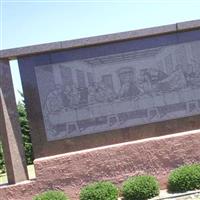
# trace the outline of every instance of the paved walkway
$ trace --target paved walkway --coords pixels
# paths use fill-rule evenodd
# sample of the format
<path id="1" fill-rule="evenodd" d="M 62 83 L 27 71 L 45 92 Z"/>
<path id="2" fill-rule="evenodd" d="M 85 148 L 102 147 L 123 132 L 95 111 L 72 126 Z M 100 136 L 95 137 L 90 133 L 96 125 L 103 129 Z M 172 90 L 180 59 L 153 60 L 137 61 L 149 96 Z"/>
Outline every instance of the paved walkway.
<path id="1" fill-rule="evenodd" d="M 162 190 L 161 192 L 160 190 L 160 194 L 159 197 L 154 198 L 151 200 L 200 200 L 200 193 L 199 189 L 198 191 L 190 191 L 185 193 L 181 193 L 169 194 L 166 190 Z"/>
<path id="2" fill-rule="evenodd" d="M 200 190 L 196 191 L 192 191 L 184 193 L 180 193 L 170 194 L 165 190 L 161 190 L 160 193 L 159 197 L 156 197 L 149 200 L 200 200 Z M 120 200 L 124 200 L 121 198 L 117 199 Z"/>

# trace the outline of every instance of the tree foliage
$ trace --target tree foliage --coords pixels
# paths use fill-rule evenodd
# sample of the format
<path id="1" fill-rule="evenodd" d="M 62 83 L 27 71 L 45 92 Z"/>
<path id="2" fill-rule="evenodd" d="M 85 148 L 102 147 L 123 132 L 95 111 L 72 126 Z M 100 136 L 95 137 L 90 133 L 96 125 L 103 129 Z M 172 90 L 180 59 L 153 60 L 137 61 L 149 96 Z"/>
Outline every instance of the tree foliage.
<path id="1" fill-rule="evenodd" d="M 3 153 L 2 144 L 0 140 L 0 174 L 5 172 L 5 164 L 3 156 Z"/>
<path id="2" fill-rule="evenodd" d="M 25 152 L 26 161 L 28 165 L 33 163 L 33 152 L 31 139 L 30 134 L 30 130 L 27 117 L 27 113 L 24 104 L 25 103 L 19 102 L 17 106 L 17 108 L 19 116 L 19 121 L 21 128 L 23 143 L 24 148 Z"/>

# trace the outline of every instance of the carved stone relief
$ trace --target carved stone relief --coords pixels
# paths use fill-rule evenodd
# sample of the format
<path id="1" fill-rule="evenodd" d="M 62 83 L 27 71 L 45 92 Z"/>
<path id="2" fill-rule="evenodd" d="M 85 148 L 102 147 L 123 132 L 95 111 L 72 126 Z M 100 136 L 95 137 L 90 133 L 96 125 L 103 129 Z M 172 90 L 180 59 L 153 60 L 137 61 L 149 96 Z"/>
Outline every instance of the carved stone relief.
<path id="1" fill-rule="evenodd" d="M 36 67 L 36 74 L 45 127 L 48 141 L 56 140 L 89 134 L 121 128 L 178 118 L 200 114 L 200 41 L 136 51 L 68 62 Z"/>

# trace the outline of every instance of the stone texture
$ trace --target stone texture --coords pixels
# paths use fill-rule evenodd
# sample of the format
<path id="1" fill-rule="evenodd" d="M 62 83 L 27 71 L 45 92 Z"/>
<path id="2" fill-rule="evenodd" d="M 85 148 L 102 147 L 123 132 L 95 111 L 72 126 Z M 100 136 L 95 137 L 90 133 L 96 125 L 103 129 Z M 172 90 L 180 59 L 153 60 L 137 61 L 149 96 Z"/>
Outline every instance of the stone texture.
<path id="1" fill-rule="evenodd" d="M 36 172 L 37 180 L 40 181 L 50 182 L 52 178 L 50 175 L 54 173 L 54 178 L 53 185 L 61 186 L 66 183 L 74 187 L 74 191 L 65 190 L 74 198 L 78 192 L 78 188 L 83 186 L 89 182 L 100 180 L 110 180 L 118 184 L 119 184 L 128 177 L 138 174 L 142 174 L 146 173 L 155 175 L 159 180 L 162 188 L 166 187 L 166 177 L 170 170 L 185 163 L 198 162 L 200 161 L 200 152 L 198 151 L 200 143 L 200 135 L 198 131 L 197 133 L 179 135 L 168 137 L 147 139 L 136 142 L 129 142 L 95 149 L 76 152 L 48 158 L 42 158 L 35 161 Z"/>
<path id="2" fill-rule="evenodd" d="M 111 34 L 99 36 L 91 37 L 80 39 L 68 41 L 65 41 L 61 42 L 61 46 L 65 49 L 77 47 L 84 47 L 90 45 L 96 45 L 101 44 L 115 42 L 130 39 L 134 39 L 156 35 L 164 34 L 174 32 L 176 32 L 176 24 L 172 24 L 170 25 L 160 26 L 151 28 L 147 28 L 138 30 L 124 32 Z"/>
<path id="3" fill-rule="evenodd" d="M 195 57 L 197 63 L 200 63 L 200 58 L 195 55 L 200 54 L 200 40 L 196 40 L 192 42 L 144 49 L 84 59 L 73 61 L 37 66 L 35 69 L 42 113 L 44 119 L 45 130 L 48 142 L 52 141 L 84 135 L 97 133 L 145 124 L 200 114 L 200 98 L 193 94 L 200 93 L 199 85 L 200 81 L 199 69 L 192 64 Z M 197 75 L 189 80 L 189 77 L 193 77 L 195 73 Z M 159 36 L 159 39 L 163 38 Z"/>
<path id="4" fill-rule="evenodd" d="M 0 58 L 6 58 L 13 59 L 19 56 L 23 56 L 33 54 L 43 53 L 45 52 L 63 50 L 88 46 L 120 41 L 124 40 L 135 39 L 145 37 L 149 37 L 155 35 L 160 35 L 168 33 L 171 33 L 188 29 L 196 29 L 200 27 L 199 19 L 194 21 L 191 21 L 180 23 L 162 26 L 131 31 L 106 35 L 91 37 L 80 39 L 65 41 L 50 43 L 48 43 L 40 45 L 36 45 L 18 48 L 9 49 L 0 51 Z"/>
<path id="5" fill-rule="evenodd" d="M 26 103 L 32 134 L 32 139 L 35 158 L 43 157 L 80 150 L 140 139 L 196 129 L 200 128 L 199 120 L 200 118 L 199 112 L 200 106 L 198 99 L 200 98 L 197 94 L 199 88 L 192 90 L 193 84 L 189 87 L 185 88 L 182 73 L 174 73 L 181 64 L 179 63 L 185 63 L 186 69 L 193 69 L 188 72 L 193 78 L 187 82 L 191 83 L 194 80 L 198 84 L 199 73 L 195 71 L 197 64 L 190 64 L 194 61 L 189 57 L 194 57 L 197 63 L 199 59 L 199 43 L 195 41 L 200 41 L 200 30 L 191 31 L 171 34 L 158 35 L 154 37 L 143 38 L 99 45 L 90 46 L 86 48 L 73 49 L 65 51 L 53 52 L 17 58 L 19 65 L 23 88 Z M 87 124 L 94 124 L 94 120 L 98 122 L 100 126 L 105 122 L 105 117 L 101 119 L 95 118 L 95 113 L 103 116 L 111 114 L 113 109 L 118 111 L 113 113 L 120 113 L 121 125 L 115 123 L 113 127 L 105 128 L 101 129 L 91 125 L 86 131 L 93 134 L 84 135 L 84 128 L 81 120 L 83 115 L 74 107 L 78 111 L 71 114 L 72 106 L 63 110 L 71 112 L 57 112 L 56 101 L 52 100 L 53 115 L 61 114 L 59 118 L 63 121 L 67 119 L 69 115 L 76 120 L 68 119 L 69 124 L 63 123 L 49 124 L 53 127 L 48 126 L 48 116 L 42 113 L 45 109 L 47 103 L 41 99 L 46 99 L 49 93 L 55 90 L 55 86 L 61 82 L 56 81 L 54 85 L 53 71 L 55 70 L 56 80 L 68 80 L 66 76 L 60 76 L 60 74 L 65 75 L 70 73 L 57 73 L 59 67 L 55 67 L 59 62 L 62 66 L 65 62 L 74 63 L 73 68 L 76 69 L 76 65 L 80 66 L 79 70 L 84 70 L 85 64 L 83 67 L 78 61 L 86 60 L 90 62 L 95 60 L 92 58 L 113 55 L 111 58 L 116 58 L 114 54 L 119 54 L 141 50 L 145 52 L 147 49 L 162 48 L 167 51 L 157 58 L 158 63 L 145 62 L 141 57 L 141 64 L 138 69 L 150 66 L 157 66 L 157 69 L 164 70 L 173 77 L 168 77 L 168 82 L 159 79 L 152 76 L 152 81 L 159 80 L 159 87 L 167 86 L 164 90 L 164 95 L 151 95 L 154 97 L 149 99 L 149 94 L 142 96 L 141 101 L 136 101 L 138 97 L 128 102 L 126 107 L 122 106 L 118 104 L 109 106 L 99 105 L 92 109 L 87 108 L 89 117 L 83 117 L 86 119 L 95 119 Z M 134 124 L 131 120 L 126 120 L 129 116 L 136 117 L 139 115 L 144 116 L 150 115 L 150 121 L 143 117 L 139 122 L 150 123 L 143 125 L 138 125 L 138 118 Z M 144 106 L 149 107 L 148 111 L 131 113 L 123 115 L 124 110 L 134 110 Z M 183 89 L 178 94 L 172 91 L 179 90 L 175 87 L 180 85 L 176 82 L 171 80 L 180 80 L 183 84 Z M 109 70 L 116 71 L 110 64 L 103 70 L 110 74 Z M 111 116 L 109 119 L 111 123 L 116 122 L 119 118 Z M 131 63 L 127 62 L 127 67 L 137 67 L 137 63 Z M 168 51 L 171 47 L 171 44 L 179 53 Z M 193 52 L 183 53 L 188 48 L 189 50 L 191 45 Z M 68 131 L 71 138 L 63 138 Z M 67 104 L 66 92 L 62 99 Z M 188 41 L 189 45 L 184 51 L 184 44 Z M 167 92 L 169 88 L 172 93 L 167 97 Z M 187 105 L 182 103 L 177 105 L 176 102 L 187 102 Z M 79 121 L 80 128 L 77 128 L 76 121 Z M 136 77 L 140 80 L 139 69 Z M 158 122 L 158 118 L 166 121 Z M 178 58 L 170 56 L 181 55 Z M 63 81 L 63 87 L 68 84 Z M 44 66 L 44 73 L 40 73 Z M 51 118 L 51 121 L 55 122 L 55 118 Z M 179 74 L 181 78 L 175 77 Z M 123 64 L 119 62 L 119 67 Z M 54 67 L 49 67 L 51 63 Z M 165 105 L 170 103 L 170 107 Z M 101 71 L 93 70 L 98 73 Z M 170 89 L 173 85 L 174 89 Z M 123 122 L 124 118 L 127 122 Z M 67 68 L 64 65 L 63 69 Z M 164 73 L 157 73 L 162 75 Z"/>
<path id="6" fill-rule="evenodd" d="M 9 62 L 6 60 L 0 60 L 0 134 L 3 146 L 5 161 L 8 177 L 8 181 L 10 184 L 20 182 L 28 179 L 26 166 L 24 152 L 23 150 L 21 134 L 19 125 L 14 93 L 11 74 L 10 69 Z"/>
<path id="7" fill-rule="evenodd" d="M 168 25 L 150 28 L 148 28 L 137 30 L 118 33 L 110 34 L 99 36 L 90 37 L 81 39 L 69 40 L 43 44 L 17 48 L 2 50 L 0 52 L 0 58 L 6 58 L 13 59 L 19 56 L 23 56 L 25 55 L 42 53 L 50 51 L 55 51 L 82 47 L 107 43 L 120 41 L 130 39 L 135 39 L 143 37 L 149 37 L 155 35 L 159 35 L 187 30 L 196 29 L 200 27 L 200 20 L 192 20 L 194 21 L 183 22 L 175 24 Z"/>
<path id="8" fill-rule="evenodd" d="M 200 20 L 192 20 L 194 21 L 184 22 L 177 23 L 177 30 L 179 31 L 183 31 L 184 29 L 184 31 L 192 29 L 194 29 L 200 26 Z"/>
<path id="9" fill-rule="evenodd" d="M 194 131 L 176 134 L 172 136 L 164 136 L 150 139 L 146 139 L 134 142 L 130 142 L 87 150 L 38 159 L 35 162 L 36 175 L 37 179 L 31 182 L 10 186 L 0 187 L 0 199 L 13 200 L 31 200 L 34 195 L 48 189 L 57 189 L 62 190 L 69 194 L 72 200 L 78 200 L 79 190 L 82 186 L 97 180 L 109 180 L 119 185 L 128 177 L 138 174 L 150 174 L 155 175 L 158 179 L 162 188 L 166 188 L 167 176 L 170 170 L 187 163 L 195 163 L 200 162 L 200 153 L 199 149 L 200 143 L 200 131 Z"/>

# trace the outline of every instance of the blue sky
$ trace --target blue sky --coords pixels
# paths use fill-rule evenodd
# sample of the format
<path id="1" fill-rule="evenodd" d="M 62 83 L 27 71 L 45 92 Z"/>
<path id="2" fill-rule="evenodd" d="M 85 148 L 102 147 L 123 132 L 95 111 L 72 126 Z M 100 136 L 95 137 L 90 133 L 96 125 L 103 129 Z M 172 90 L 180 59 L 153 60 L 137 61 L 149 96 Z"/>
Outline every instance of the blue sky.
<path id="1" fill-rule="evenodd" d="M 143 28 L 156 26 L 191 20 L 200 19 L 200 0 L 116 0 L 106 0 L 91 1 L 76 0 L 72 1 L 66 0 L 53 0 L 55 1 L 45 0 L 40 1 L 22 0 L 0 0 L 1 4 L 1 21 L 0 31 L 1 35 L 0 48 L 4 49 L 24 46 L 43 43 L 59 41 L 111 33 L 133 30 Z M 15 89 L 14 91 L 21 90 L 21 85 L 16 62 L 12 62 L 12 72 Z M 17 98 L 17 102 L 20 98 L 18 92 L 16 92 Z"/>

